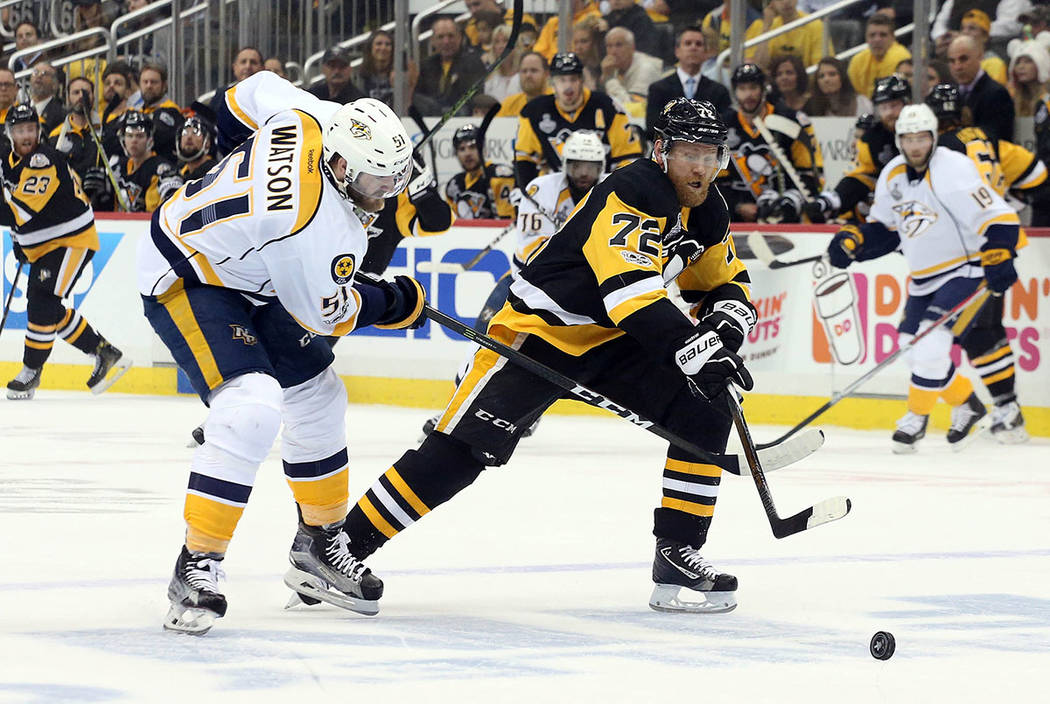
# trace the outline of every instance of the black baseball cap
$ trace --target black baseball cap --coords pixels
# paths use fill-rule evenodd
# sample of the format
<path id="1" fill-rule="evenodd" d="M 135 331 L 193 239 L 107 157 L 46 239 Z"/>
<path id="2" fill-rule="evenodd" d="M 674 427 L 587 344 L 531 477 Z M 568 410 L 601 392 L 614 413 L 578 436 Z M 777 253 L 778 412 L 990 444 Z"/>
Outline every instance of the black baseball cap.
<path id="1" fill-rule="evenodd" d="M 325 64 L 332 62 L 341 62 L 349 65 L 351 59 L 349 50 L 343 47 L 337 46 L 333 46 L 326 51 L 322 58 L 322 63 Z"/>

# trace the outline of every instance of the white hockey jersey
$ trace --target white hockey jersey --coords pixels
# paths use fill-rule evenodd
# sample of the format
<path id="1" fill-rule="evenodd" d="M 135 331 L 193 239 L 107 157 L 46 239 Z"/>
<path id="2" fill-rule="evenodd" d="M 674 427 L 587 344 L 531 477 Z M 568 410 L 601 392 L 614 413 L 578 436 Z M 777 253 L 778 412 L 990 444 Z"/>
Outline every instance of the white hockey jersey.
<path id="1" fill-rule="evenodd" d="M 517 235 L 517 245 L 513 262 L 516 271 L 522 267 L 536 250 L 565 223 L 576 206 L 569 188 L 568 180 L 564 172 L 556 172 L 537 177 L 527 184 L 525 192 L 529 197 L 522 197 L 518 203 L 518 214 L 516 223 Z M 603 181 L 607 174 L 602 174 L 597 182 Z"/>
<path id="2" fill-rule="evenodd" d="M 992 189 L 986 185 L 975 165 L 967 156 L 944 147 L 936 147 L 926 170 L 920 179 L 911 182 L 904 155 L 897 156 L 884 167 L 877 182 L 869 219 L 881 223 L 898 234 L 902 251 L 910 269 L 909 294 L 925 295 L 939 288 L 944 282 L 957 277 L 980 278 L 983 274 L 980 262 L 982 245 L 986 243 L 986 231 L 993 224 L 1019 225 L 1017 213 Z"/>
<path id="3" fill-rule="evenodd" d="M 144 238 L 139 249 L 139 290 L 144 295 L 161 295 L 180 279 L 238 290 L 257 303 L 276 298 L 305 329 L 321 335 L 344 335 L 353 330 L 362 300 L 351 284 L 367 248 L 367 233 L 351 202 L 343 197 L 322 171 L 322 125 L 341 105 L 321 100 L 269 72 L 261 72 L 231 88 L 226 101 L 239 120 L 258 130 L 199 180 L 183 186 L 155 214 L 150 237 Z"/>

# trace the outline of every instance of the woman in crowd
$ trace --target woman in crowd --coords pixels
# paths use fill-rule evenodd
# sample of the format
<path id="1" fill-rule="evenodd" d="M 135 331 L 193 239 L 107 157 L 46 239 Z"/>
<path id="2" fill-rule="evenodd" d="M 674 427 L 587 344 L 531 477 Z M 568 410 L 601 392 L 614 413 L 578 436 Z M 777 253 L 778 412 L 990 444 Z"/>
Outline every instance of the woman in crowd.
<path id="1" fill-rule="evenodd" d="M 1016 117 L 1025 117 L 1034 116 L 1035 111 L 1046 88 L 1046 84 L 1050 77 L 1050 55 L 1046 45 L 1039 38 L 1030 41 L 1012 42 L 1009 48 L 1011 57 L 1008 73 L 1008 87 L 1015 106 Z M 1047 36 L 1043 33 L 1040 37 Z"/>
<path id="2" fill-rule="evenodd" d="M 521 92 L 521 87 L 518 74 L 520 51 L 520 47 L 515 47 L 508 56 L 486 80 L 484 86 L 484 93 L 493 97 L 501 103 L 510 95 Z M 505 49 L 509 40 L 512 29 L 508 24 L 501 24 L 492 31 L 491 57 L 485 59 L 487 65 L 491 65 L 495 57 L 500 56 Z"/>
<path id="3" fill-rule="evenodd" d="M 846 63 L 831 56 L 820 59 L 817 65 L 817 69 L 812 78 L 811 94 L 803 109 L 808 116 L 829 116 L 854 117 L 873 112 L 872 101 L 866 96 L 861 96 L 856 93 L 847 75 Z"/>
<path id="4" fill-rule="evenodd" d="M 788 107 L 794 110 L 803 110 L 809 97 L 805 68 L 800 57 L 788 54 L 781 54 L 773 58 L 770 63 L 770 73 L 773 85 L 773 101 L 780 100 Z"/>
<path id="5" fill-rule="evenodd" d="M 357 73 L 357 86 L 367 96 L 381 101 L 393 108 L 393 47 L 393 34 L 383 30 L 375 30 L 366 43 L 361 66 Z M 409 59 L 406 63 L 406 78 L 405 82 L 406 102 L 410 102 L 418 77 L 418 67 Z"/>
<path id="6" fill-rule="evenodd" d="M 584 83 L 587 88 L 593 91 L 600 85 L 601 63 L 603 57 L 605 22 L 600 16 L 588 16 L 575 24 L 573 28 L 572 51 L 577 54 L 584 66 Z"/>

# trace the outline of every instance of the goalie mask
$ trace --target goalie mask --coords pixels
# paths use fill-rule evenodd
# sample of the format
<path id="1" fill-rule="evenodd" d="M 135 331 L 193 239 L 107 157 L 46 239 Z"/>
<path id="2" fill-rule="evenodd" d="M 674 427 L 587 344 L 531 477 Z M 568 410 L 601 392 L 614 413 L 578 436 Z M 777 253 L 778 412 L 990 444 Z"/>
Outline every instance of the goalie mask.
<path id="1" fill-rule="evenodd" d="M 361 98 L 345 105 L 335 112 L 324 127 L 322 139 L 325 171 L 343 197 L 386 198 L 396 196 L 406 188 L 412 169 L 412 150 L 409 138 L 400 120 L 383 102 L 370 98 Z M 329 165 L 336 156 L 346 160 L 346 173 L 341 181 L 336 180 Z"/>

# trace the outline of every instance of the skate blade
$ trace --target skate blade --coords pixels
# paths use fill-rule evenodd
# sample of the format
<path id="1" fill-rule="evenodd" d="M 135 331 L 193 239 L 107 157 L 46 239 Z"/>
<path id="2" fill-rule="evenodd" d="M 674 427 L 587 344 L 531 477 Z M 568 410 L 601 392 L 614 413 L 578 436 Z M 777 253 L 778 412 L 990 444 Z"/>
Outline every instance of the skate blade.
<path id="1" fill-rule="evenodd" d="M 737 603 L 734 592 L 699 592 L 677 585 L 655 584 L 649 602 L 650 607 L 656 611 L 667 613 L 726 613 L 736 609 Z M 681 598 L 683 590 L 685 595 L 702 597 L 704 601 L 685 601 Z"/>
<path id="2" fill-rule="evenodd" d="M 367 600 L 358 598 L 330 589 L 326 583 L 316 576 L 291 567 L 284 577 L 285 584 L 296 593 L 298 600 L 291 598 L 285 608 L 291 608 L 298 605 L 299 601 L 308 605 L 312 599 L 315 603 L 324 602 L 336 607 L 364 615 L 373 616 L 379 614 L 379 607 L 378 600 Z"/>
<path id="3" fill-rule="evenodd" d="M 973 426 L 967 435 L 956 443 L 948 443 L 953 452 L 959 452 L 966 448 L 971 443 L 980 435 L 988 431 L 991 425 L 991 419 L 987 413 Z"/>
<path id="4" fill-rule="evenodd" d="M 7 400 L 31 400 L 35 394 L 35 388 L 27 391 L 19 391 L 7 390 Z"/>
<path id="5" fill-rule="evenodd" d="M 165 630 L 199 636 L 206 634 L 212 627 L 217 617 L 216 613 L 207 609 L 199 608 L 189 608 L 173 604 L 170 608 L 163 624 Z"/>
<path id="6" fill-rule="evenodd" d="M 996 432 L 992 431 L 992 436 L 998 443 L 1008 445 L 1022 444 L 1030 440 L 1030 436 L 1027 432 L 1023 425 L 1009 430 L 1003 430 Z"/>
<path id="7" fill-rule="evenodd" d="M 134 362 L 123 355 L 117 362 L 115 362 L 108 375 L 93 387 L 89 387 L 92 395 L 98 395 L 104 392 L 120 379 L 130 368 Z"/>
<path id="8" fill-rule="evenodd" d="M 902 455 L 913 454 L 917 452 L 917 443 L 908 444 L 894 441 L 892 446 L 892 450 L 894 454 Z"/>

